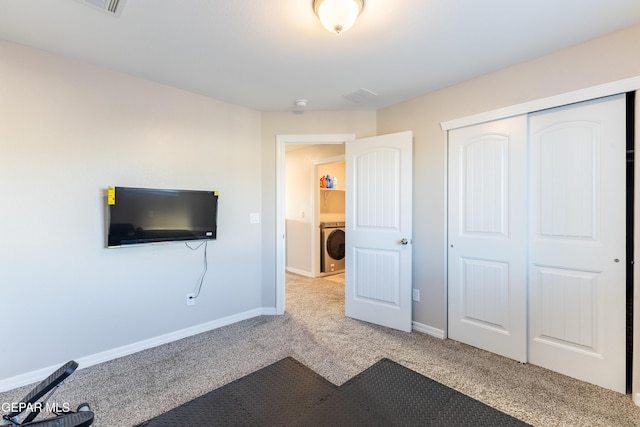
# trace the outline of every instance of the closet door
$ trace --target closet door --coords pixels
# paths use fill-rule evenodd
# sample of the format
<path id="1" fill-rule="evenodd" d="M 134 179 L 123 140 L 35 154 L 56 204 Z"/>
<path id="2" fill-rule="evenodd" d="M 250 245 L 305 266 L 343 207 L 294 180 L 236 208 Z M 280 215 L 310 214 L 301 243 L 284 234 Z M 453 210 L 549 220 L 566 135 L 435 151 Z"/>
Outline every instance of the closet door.
<path id="1" fill-rule="evenodd" d="M 448 334 L 451 338 L 525 363 L 527 353 L 526 282 L 527 184 L 526 177 L 527 117 L 521 116 L 449 131 L 448 298 L 449 302 L 448 323 Z"/>
<path id="2" fill-rule="evenodd" d="M 530 363 L 620 392 L 625 392 L 625 286 L 625 190 L 625 98 L 621 95 L 535 113 L 530 116 L 530 150 L 531 164 L 530 213 Z"/>

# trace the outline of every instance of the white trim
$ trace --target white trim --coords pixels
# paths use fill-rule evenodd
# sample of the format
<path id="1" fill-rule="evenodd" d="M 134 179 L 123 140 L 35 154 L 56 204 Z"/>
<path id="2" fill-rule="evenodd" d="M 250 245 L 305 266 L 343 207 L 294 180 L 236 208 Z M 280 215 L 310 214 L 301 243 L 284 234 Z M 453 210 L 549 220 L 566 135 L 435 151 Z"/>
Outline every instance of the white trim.
<path id="1" fill-rule="evenodd" d="M 285 279 L 286 257 L 285 251 L 286 245 L 286 236 L 285 205 L 281 202 L 284 198 L 286 192 L 284 180 L 285 170 L 285 150 L 286 138 L 278 136 L 276 136 L 276 234 L 275 238 L 276 242 L 276 295 L 275 308 L 277 314 L 283 315 L 285 310 L 285 294 L 284 285 Z"/>
<path id="2" fill-rule="evenodd" d="M 205 332 L 262 315 L 275 315 L 275 309 L 271 308 L 258 308 L 190 327 L 159 336 L 76 359 L 75 360 L 79 365 L 79 369 L 85 368 L 144 350 L 162 345 Z M 41 381 L 68 361 L 65 360 L 56 365 L 46 367 L 12 377 L 6 379 L 0 380 L 0 392 L 8 391 L 12 389 Z"/>
<path id="3" fill-rule="evenodd" d="M 424 333 L 431 336 L 442 339 L 446 339 L 446 335 L 444 330 L 439 329 L 423 324 L 413 321 L 412 324 L 412 329 L 418 332 Z"/>
<path id="4" fill-rule="evenodd" d="M 444 235 L 443 248 L 444 254 L 443 258 L 444 262 L 443 268 L 444 274 L 445 291 L 443 296 L 445 312 L 445 327 L 442 338 L 447 338 L 448 336 L 449 317 L 448 312 L 448 299 L 449 283 L 448 279 L 449 267 L 448 251 L 449 245 L 449 182 L 449 159 L 448 132 L 444 132 L 444 153 L 445 151 L 443 172 L 444 178 L 444 210 L 443 225 Z"/>
<path id="5" fill-rule="evenodd" d="M 286 271 L 299 275 L 310 278 L 314 278 L 314 274 L 312 272 L 306 271 L 291 267 L 286 267 Z"/>
<path id="6" fill-rule="evenodd" d="M 491 121 L 542 110 L 617 94 L 640 90 L 640 76 L 607 83 L 562 94 L 536 100 L 503 108 L 457 119 L 441 122 L 441 129 L 444 131 Z"/>
<path id="7" fill-rule="evenodd" d="M 355 134 L 303 134 L 299 135 L 277 135 L 276 138 L 276 308 L 275 310 L 277 314 L 284 314 L 285 310 L 285 271 L 286 267 L 285 246 L 286 241 L 285 236 L 285 185 L 285 148 L 286 144 L 342 144 L 347 141 L 355 139 Z"/>

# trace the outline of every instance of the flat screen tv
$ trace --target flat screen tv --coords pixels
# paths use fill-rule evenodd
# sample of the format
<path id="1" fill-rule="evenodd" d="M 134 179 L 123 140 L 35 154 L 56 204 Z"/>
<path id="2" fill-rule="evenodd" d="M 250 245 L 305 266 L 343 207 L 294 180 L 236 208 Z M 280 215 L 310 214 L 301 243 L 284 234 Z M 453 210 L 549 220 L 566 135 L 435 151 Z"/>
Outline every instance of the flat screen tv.
<path id="1" fill-rule="evenodd" d="M 108 222 L 107 247 L 118 247 L 137 244 L 180 241 L 217 239 L 218 191 L 179 190 L 115 187 L 110 187 L 108 191 Z"/>

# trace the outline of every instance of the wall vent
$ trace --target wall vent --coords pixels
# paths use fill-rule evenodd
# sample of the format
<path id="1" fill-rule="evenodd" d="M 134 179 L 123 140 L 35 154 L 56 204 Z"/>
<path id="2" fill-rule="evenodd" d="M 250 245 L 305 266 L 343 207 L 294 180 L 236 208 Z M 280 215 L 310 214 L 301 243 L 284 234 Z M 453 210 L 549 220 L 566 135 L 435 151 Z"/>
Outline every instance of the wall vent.
<path id="1" fill-rule="evenodd" d="M 99 9 L 112 15 L 116 16 L 120 16 L 125 0 L 80 0 L 84 3 L 88 5 Z"/>

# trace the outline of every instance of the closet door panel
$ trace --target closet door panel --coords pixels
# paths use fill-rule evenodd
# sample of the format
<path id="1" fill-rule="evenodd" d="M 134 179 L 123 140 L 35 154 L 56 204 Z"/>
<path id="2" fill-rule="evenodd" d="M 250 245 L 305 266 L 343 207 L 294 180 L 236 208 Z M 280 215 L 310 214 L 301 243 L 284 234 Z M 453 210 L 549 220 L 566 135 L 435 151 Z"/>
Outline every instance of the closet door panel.
<path id="1" fill-rule="evenodd" d="M 449 222 L 448 237 L 449 313 L 448 332 L 450 338 L 520 361 L 526 361 L 526 205 L 526 138 L 526 117 L 522 116 L 449 131 Z"/>
<path id="2" fill-rule="evenodd" d="M 626 331 L 625 214 L 626 168 L 625 100 L 623 95 L 539 112 L 530 116 L 530 263 L 529 267 L 530 307 L 530 362 L 579 379 L 625 393 L 625 335 Z"/>

